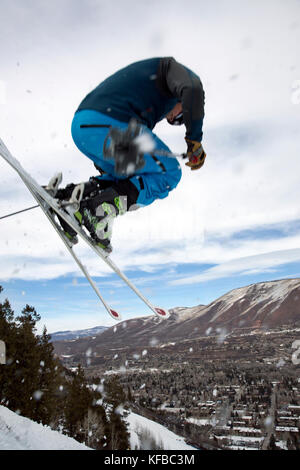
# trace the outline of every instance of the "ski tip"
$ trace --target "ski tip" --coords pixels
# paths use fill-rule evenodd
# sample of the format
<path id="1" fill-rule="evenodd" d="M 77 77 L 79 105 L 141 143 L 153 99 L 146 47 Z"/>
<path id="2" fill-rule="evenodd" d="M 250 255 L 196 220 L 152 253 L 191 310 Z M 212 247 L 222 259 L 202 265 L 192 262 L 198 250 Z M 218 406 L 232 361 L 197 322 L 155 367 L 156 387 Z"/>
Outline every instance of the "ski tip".
<path id="1" fill-rule="evenodd" d="M 157 307 L 155 307 L 156 314 L 161 318 L 165 319 L 169 318 L 170 314 L 168 310 Z"/>
<path id="2" fill-rule="evenodd" d="M 110 309 L 110 314 L 112 317 L 113 318 L 116 320 L 121 320 L 121 315 L 116 311 L 112 309 Z"/>

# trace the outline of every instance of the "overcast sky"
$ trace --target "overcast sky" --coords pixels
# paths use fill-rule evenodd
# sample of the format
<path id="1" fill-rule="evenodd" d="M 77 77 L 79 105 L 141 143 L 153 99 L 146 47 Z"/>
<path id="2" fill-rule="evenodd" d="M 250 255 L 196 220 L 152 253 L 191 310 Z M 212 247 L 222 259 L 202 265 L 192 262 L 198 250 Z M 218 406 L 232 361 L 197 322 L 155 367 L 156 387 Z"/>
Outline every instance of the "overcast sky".
<path id="1" fill-rule="evenodd" d="M 208 154 L 205 165 L 200 171 L 192 172 L 183 165 L 182 181 L 168 198 L 117 219 L 114 226 L 112 257 L 156 304 L 169 307 L 207 303 L 231 288 L 259 281 L 300 275 L 300 136 L 300 0 L 189 0 L 183 1 L 103 0 L 0 0 L 1 19 L 0 40 L 0 135 L 12 153 L 40 184 L 45 184 L 56 171 L 63 171 L 64 183 L 85 181 L 95 172 L 92 163 L 79 152 L 72 141 L 70 127 L 74 112 L 85 95 L 110 74 L 132 62 L 153 56 L 173 56 L 200 76 L 204 86 L 206 99 L 203 146 Z M 42 212 L 35 210 L 0 221 L 0 282 L 16 309 L 27 303 L 41 309 L 42 322 L 50 330 L 93 326 L 107 322 L 104 310 L 96 311 L 97 301 Z M 128 296 L 116 278 L 110 276 L 109 270 L 83 245 L 78 252 L 110 301 L 120 308 L 125 318 L 148 313 L 132 296 Z M 33 204 L 32 198 L 16 174 L 0 158 L 0 216 Z M 184 129 L 169 126 L 163 121 L 153 130 L 176 152 L 185 152 Z"/>

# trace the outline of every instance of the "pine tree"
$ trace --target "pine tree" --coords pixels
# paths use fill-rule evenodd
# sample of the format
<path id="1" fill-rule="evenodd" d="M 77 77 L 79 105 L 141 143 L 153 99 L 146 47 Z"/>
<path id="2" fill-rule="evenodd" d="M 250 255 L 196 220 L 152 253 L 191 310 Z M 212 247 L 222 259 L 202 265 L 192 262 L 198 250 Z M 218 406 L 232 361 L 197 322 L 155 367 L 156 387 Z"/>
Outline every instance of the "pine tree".
<path id="1" fill-rule="evenodd" d="M 0 306 L 0 339 L 6 343 L 6 364 L 0 367 L 0 404 L 35 421 L 50 425 L 54 428 L 63 428 L 67 434 L 95 449 L 129 449 L 127 425 L 122 414 L 122 407 L 126 401 L 126 395 L 116 377 L 105 384 L 104 397 L 102 397 L 100 391 L 89 388 L 82 367 L 78 366 L 77 372 L 73 373 L 64 368 L 54 354 L 54 348 L 45 327 L 41 336 L 36 335 L 36 323 L 40 320 L 40 316 L 33 307 L 26 305 L 19 316 L 16 317 L 7 298 Z M 104 400 L 106 407 L 106 412 L 102 404 Z M 0 293 L 3 291 L 0 285 Z"/>
<path id="2" fill-rule="evenodd" d="M 61 413 L 63 408 L 59 399 L 61 395 L 59 392 L 61 386 L 64 382 L 63 373 L 63 369 L 58 359 L 54 358 L 54 348 L 50 340 L 51 336 L 47 334 L 46 328 L 44 328 L 43 333 L 39 338 L 37 351 L 39 363 L 38 378 L 38 387 L 34 394 L 35 403 L 34 416 L 35 421 L 45 424 L 50 424 L 53 420 L 55 415 L 59 412 Z"/>
<path id="3" fill-rule="evenodd" d="M 132 394 L 130 386 L 128 386 L 127 389 L 127 401 L 130 403 L 134 402 L 134 398 Z"/>
<path id="4" fill-rule="evenodd" d="M 7 360 L 5 366 L 0 368 L 0 403 L 19 413 L 24 416 L 48 425 L 57 412 L 58 396 L 58 388 L 62 378 L 62 367 L 54 356 L 54 350 L 45 329 L 42 337 L 36 336 L 36 323 L 40 318 L 35 309 L 27 305 L 22 311 L 21 315 L 16 318 L 7 298 L 0 306 L 0 336 L 6 343 Z"/>
<path id="5" fill-rule="evenodd" d="M 35 398 L 36 394 L 39 390 L 39 355 L 37 354 L 38 344 L 38 338 L 35 334 L 35 327 L 36 323 L 40 318 L 33 307 L 27 306 L 22 310 L 22 314 L 16 318 L 18 323 L 17 334 L 17 352 L 15 360 L 17 366 L 15 384 L 15 399 L 13 404 L 9 404 L 15 408 L 18 407 L 20 414 L 34 420 Z"/>
<path id="6" fill-rule="evenodd" d="M 126 395 L 122 387 L 119 382 L 118 378 L 116 376 L 105 383 L 105 400 L 109 407 L 109 437 L 108 448 L 114 450 L 116 449 L 121 450 L 125 450 L 129 448 L 129 435 L 127 427 L 127 424 L 123 418 L 123 407 L 126 401 Z"/>
<path id="7" fill-rule="evenodd" d="M 82 367 L 81 367 L 79 363 L 77 371 L 73 375 L 72 380 L 67 385 L 67 390 L 68 394 L 64 412 L 65 414 L 65 427 L 68 434 L 82 442 L 84 437 L 84 432 L 81 427 L 90 406 L 92 406 L 93 400 L 92 393 L 87 389 L 87 384 Z"/>
<path id="8" fill-rule="evenodd" d="M 14 381 L 16 374 L 16 364 L 14 359 L 16 356 L 16 327 L 14 321 L 14 313 L 8 300 L 6 298 L 3 303 L 0 303 L 0 338 L 6 343 L 6 365 L 1 366 L 0 371 L 0 404 L 8 406 L 13 398 L 13 396 L 10 384 Z M 3 290 L 0 285 L 0 294 Z"/>
<path id="9" fill-rule="evenodd" d="M 109 426 L 110 433 L 109 436 L 110 438 L 108 446 L 109 450 L 125 450 L 129 449 L 129 436 L 127 423 L 122 419 L 122 416 L 118 410 L 114 410 L 110 413 Z"/>
<path id="10" fill-rule="evenodd" d="M 109 380 L 105 382 L 105 401 L 110 404 L 111 404 L 113 409 L 115 409 L 121 405 L 125 405 L 124 404 L 126 400 L 126 395 L 117 377 L 115 376 Z"/>

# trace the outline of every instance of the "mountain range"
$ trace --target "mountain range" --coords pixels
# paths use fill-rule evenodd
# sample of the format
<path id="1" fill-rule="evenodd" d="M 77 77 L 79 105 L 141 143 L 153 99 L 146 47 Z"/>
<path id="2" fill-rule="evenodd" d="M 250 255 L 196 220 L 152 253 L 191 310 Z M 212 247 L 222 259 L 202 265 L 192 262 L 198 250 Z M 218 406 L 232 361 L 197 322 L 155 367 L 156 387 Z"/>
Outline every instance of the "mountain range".
<path id="1" fill-rule="evenodd" d="M 238 334 L 250 329 L 266 330 L 286 326 L 300 326 L 300 278 L 258 283 L 232 290 L 209 304 L 192 307 L 178 307 L 170 310 L 170 318 L 163 320 L 155 316 L 139 317 L 121 322 L 114 326 L 106 329 L 98 335 L 92 337 L 84 337 L 71 341 L 55 341 L 55 349 L 58 355 L 67 354 L 83 354 L 91 346 L 94 353 L 104 355 L 113 351 L 155 346 L 161 346 L 170 342 L 179 342 L 187 340 L 196 340 L 200 337 L 214 335 L 227 335 L 233 333 Z"/>
<path id="2" fill-rule="evenodd" d="M 108 328 L 108 327 L 101 326 L 97 326 L 92 328 L 79 330 L 71 331 L 72 330 L 60 331 L 52 333 L 51 334 L 51 340 L 52 342 L 56 341 L 73 340 L 78 339 L 84 337 L 99 335 L 100 334 Z"/>

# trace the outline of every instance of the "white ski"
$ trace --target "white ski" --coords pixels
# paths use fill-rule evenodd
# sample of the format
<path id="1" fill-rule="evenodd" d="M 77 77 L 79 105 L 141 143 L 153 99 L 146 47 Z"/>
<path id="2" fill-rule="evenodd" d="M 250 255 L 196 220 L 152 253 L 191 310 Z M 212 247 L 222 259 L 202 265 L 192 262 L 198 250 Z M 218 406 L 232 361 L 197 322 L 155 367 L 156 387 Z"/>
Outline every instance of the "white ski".
<path id="1" fill-rule="evenodd" d="M 27 186 L 28 188 L 39 203 L 44 212 L 55 229 L 58 234 L 61 238 L 69 252 L 72 256 L 80 269 L 89 282 L 92 287 L 101 301 L 103 305 L 112 318 L 116 320 L 121 320 L 121 315 L 116 311 L 110 308 L 102 296 L 99 290 L 95 284 L 85 266 L 81 262 L 73 249 L 72 243 L 68 240 L 60 226 L 56 222 L 53 216 L 50 211 L 50 207 L 42 200 L 38 194 L 34 194 L 34 192 L 30 186 Z M 27 183 L 23 180 L 25 184 Z"/>
<path id="2" fill-rule="evenodd" d="M 79 260 L 69 242 L 56 222 L 49 211 L 50 208 L 70 225 L 76 232 L 88 245 L 135 293 L 158 317 L 165 319 L 169 317 L 169 312 L 167 310 L 153 306 L 149 301 L 136 287 L 117 266 L 111 259 L 106 252 L 96 245 L 93 241 L 68 213 L 61 208 L 58 202 L 25 171 L 17 159 L 13 157 L 1 139 L 0 140 L 0 154 L 7 162 L 19 175 L 50 221 L 64 242 L 68 250 L 92 286 L 108 312 L 113 318 L 119 320 L 120 318 L 119 314 L 113 310 L 107 305 L 86 269 Z"/>

